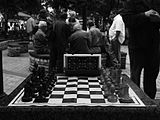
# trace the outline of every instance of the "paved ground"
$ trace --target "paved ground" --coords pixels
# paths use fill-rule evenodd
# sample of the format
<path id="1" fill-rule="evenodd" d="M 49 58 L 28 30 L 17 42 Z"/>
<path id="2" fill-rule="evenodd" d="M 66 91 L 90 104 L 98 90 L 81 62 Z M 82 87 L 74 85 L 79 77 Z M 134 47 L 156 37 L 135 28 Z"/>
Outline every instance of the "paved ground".
<path id="1" fill-rule="evenodd" d="M 22 53 L 20 57 L 9 57 L 8 58 L 7 53 L 9 51 L 5 50 L 1 53 L 3 53 L 3 71 L 4 87 L 4 92 L 7 94 L 9 94 L 22 82 L 29 74 L 30 73 L 28 69 L 29 67 L 29 57 L 28 53 L 23 54 Z M 126 62 L 126 69 L 123 70 L 123 72 L 127 74 L 129 76 L 130 76 L 129 59 L 128 55 L 127 53 Z M 157 85 L 158 91 L 156 97 L 158 99 L 160 99 L 160 73 L 157 79 Z M 127 46 L 122 46 L 121 52 L 122 51 L 129 53 L 128 52 Z M 143 86 L 141 84 L 141 86 L 143 90 Z"/>
<path id="2" fill-rule="evenodd" d="M 20 57 L 8 57 L 7 55 L 8 51 L 6 50 L 5 49 L 2 53 L 3 57 L 3 74 L 4 88 L 4 92 L 7 94 L 9 94 L 22 82 L 29 74 L 30 73 L 28 69 L 29 65 L 29 57 L 28 53 L 23 54 L 22 53 Z"/>

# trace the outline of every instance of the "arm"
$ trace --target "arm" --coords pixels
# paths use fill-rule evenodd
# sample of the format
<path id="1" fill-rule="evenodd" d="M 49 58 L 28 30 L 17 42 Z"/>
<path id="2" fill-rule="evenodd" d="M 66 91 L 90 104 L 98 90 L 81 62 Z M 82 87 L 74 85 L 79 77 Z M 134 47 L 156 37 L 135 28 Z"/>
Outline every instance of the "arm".
<path id="1" fill-rule="evenodd" d="M 139 27 L 144 26 L 151 23 L 152 22 L 154 22 L 151 19 L 151 15 L 154 15 L 155 13 L 159 13 L 157 12 L 150 7 L 150 4 L 147 4 L 145 1 L 141 0 L 130 0 L 130 1 L 126 3 L 125 9 L 123 9 L 123 11 L 121 13 L 122 16 L 126 26 L 129 27 L 135 28 Z"/>
<path id="2" fill-rule="evenodd" d="M 123 16 L 123 20 L 124 20 L 126 26 L 128 27 L 132 27 L 136 28 L 141 26 L 144 25 L 146 25 L 149 21 L 150 23 L 150 19 L 147 17 L 146 17 L 144 12 L 136 13 L 135 13 L 131 11 L 130 12 L 128 11 L 129 12 L 122 15 Z"/>

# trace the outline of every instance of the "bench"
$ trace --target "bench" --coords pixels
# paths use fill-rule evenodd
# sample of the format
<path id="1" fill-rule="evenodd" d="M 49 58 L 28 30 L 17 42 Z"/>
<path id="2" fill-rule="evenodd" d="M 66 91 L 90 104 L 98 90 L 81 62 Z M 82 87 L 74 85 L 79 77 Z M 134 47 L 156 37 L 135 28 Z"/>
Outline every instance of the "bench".
<path id="1" fill-rule="evenodd" d="M 15 57 L 20 56 L 20 50 L 21 48 L 19 44 L 17 43 L 9 43 L 8 46 L 8 54 L 6 54 L 10 57 Z"/>
<path id="2" fill-rule="evenodd" d="M 37 54 L 34 50 L 30 50 L 28 51 L 29 55 L 30 63 L 29 71 L 31 71 L 31 73 L 34 68 L 34 64 L 37 63 L 39 67 L 44 67 L 46 72 L 48 72 L 49 68 L 49 54 Z"/>
<path id="3" fill-rule="evenodd" d="M 20 53 L 27 53 L 28 51 L 28 47 L 29 41 L 19 41 L 18 43 L 20 46 Z"/>

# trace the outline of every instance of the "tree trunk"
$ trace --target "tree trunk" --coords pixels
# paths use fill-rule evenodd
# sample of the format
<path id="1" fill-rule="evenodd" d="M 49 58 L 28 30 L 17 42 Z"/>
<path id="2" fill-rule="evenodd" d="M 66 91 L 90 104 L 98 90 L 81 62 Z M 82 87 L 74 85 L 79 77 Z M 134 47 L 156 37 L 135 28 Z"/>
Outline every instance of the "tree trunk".
<path id="1" fill-rule="evenodd" d="M 86 14 L 87 10 L 86 5 L 85 3 L 82 8 L 82 12 L 83 24 L 82 28 L 83 30 L 87 30 L 87 21 Z"/>
<path id="2" fill-rule="evenodd" d="M 7 38 L 8 30 L 8 14 L 7 10 L 5 10 L 4 17 L 4 37 Z"/>

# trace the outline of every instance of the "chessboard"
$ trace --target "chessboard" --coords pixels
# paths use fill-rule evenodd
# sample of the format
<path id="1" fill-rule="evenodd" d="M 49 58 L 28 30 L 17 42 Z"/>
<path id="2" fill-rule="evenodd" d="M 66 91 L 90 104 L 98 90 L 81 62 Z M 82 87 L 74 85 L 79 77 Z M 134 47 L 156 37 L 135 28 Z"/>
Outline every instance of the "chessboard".
<path id="1" fill-rule="evenodd" d="M 56 81 L 51 93 L 45 100 L 41 101 L 41 102 L 36 100 L 36 98 L 33 98 L 32 101 L 27 102 L 23 102 L 22 99 L 22 98 L 24 94 L 24 89 L 21 90 L 14 99 L 10 102 L 9 106 L 114 106 L 133 107 L 142 107 L 146 106 L 144 104 L 139 98 L 129 85 L 129 95 L 131 99 L 131 101 L 129 102 L 121 102 L 118 98 L 118 101 L 116 102 L 109 102 L 105 96 L 104 95 L 104 91 L 103 91 L 101 82 L 99 77 L 79 77 L 81 76 L 75 77 L 61 76 L 57 76 L 57 81 Z"/>

